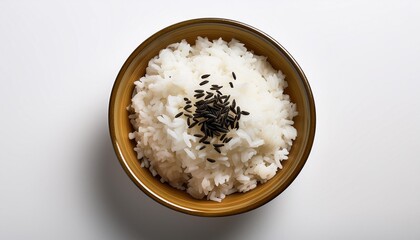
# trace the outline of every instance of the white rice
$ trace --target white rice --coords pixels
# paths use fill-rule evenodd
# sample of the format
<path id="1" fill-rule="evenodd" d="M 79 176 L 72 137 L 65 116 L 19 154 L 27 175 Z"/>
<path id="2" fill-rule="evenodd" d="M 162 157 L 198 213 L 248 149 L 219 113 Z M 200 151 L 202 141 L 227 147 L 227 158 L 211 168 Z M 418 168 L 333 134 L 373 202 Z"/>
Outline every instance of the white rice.
<path id="1" fill-rule="evenodd" d="M 206 38 L 199 37 L 193 46 L 184 41 L 172 44 L 160 51 L 159 55 L 150 60 L 144 77 L 137 81 L 130 108 L 130 119 L 135 131 L 129 134 L 129 138 L 136 141 L 137 145 L 134 149 L 143 166 L 149 169 L 154 176 L 176 188 L 186 191 L 195 198 L 201 199 L 205 197 L 209 200 L 220 201 L 227 195 L 237 192 L 246 192 L 256 187 L 258 183 L 263 183 L 272 178 L 282 166 L 281 162 L 287 159 L 293 141 L 298 134 L 293 125 L 293 117 L 297 115 L 296 106 L 283 91 L 288 85 L 281 71 L 274 70 L 265 57 L 255 55 L 246 49 L 243 44 L 234 39 L 227 43 L 221 39 L 210 41 Z M 230 100 L 235 99 L 238 106 L 250 113 L 250 115 L 241 117 L 238 130 L 233 129 L 228 134 L 233 139 L 222 147 L 220 154 L 209 146 L 202 150 L 197 150 L 204 145 L 194 134 L 201 133 L 198 125 L 189 129 L 185 117 L 174 118 L 185 107 L 184 96 L 194 101 L 194 90 L 199 89 L 208 90 L 213 83 L 222 86 L 222 92 L 231 96 Z M 199 77 L 205 74 L 211 74 L 207 79 L 211 82 L 203 86 L 198 85 L 204 80 Z M 207 161 L 207 157 L 216 160 L 214 163 Z M 232 80 L 232 71 L 236 74 L 236 80 Z M 234 83 L 234 88 L 229 87 L 229 82 Z"/>

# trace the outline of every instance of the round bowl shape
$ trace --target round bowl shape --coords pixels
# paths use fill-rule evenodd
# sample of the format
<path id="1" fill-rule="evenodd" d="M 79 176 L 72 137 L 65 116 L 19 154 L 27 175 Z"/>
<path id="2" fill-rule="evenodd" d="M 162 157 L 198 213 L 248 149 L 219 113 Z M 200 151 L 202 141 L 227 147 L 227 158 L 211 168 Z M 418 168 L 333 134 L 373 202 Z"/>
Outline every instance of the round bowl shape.
<path id="1" fill-rule="evenodd" d="M 185 21 L 169 26 L 153 35 L 143 42 L 128 58 L 121 69 L 113 86 L 109 108 L 109 125 L 112 142 L 116 153 L 123 168 L 138 187 L 156 201 L 172 209 L 189 214 L 203 216 L 226 216 L 245 212 L 256 208 L 266 203 L 274 198 L 287 188 L 303 168 L 311 149 L 315 132 L 315 108 L 311 89 L 303 72 L 289 53 L 276 41 L 264 33 L 248 25 L 232 20 L 212 18 L 204 18 Z M 264 184 L 260 184 L 254 189 L 248 192 L 229 195 L 220 203 L 211 201 L 194 199 L 185 192 L 162 183 L 150 173 L 148 169 L 142 168 L 134 150 L 135 143 L 129 140 L 128 135 L 133 130 L 128 117 L 129 113 L 126 108 L 130 105 L 135 81 L 144 75 L 149 60 L 158 54 L 160 50 L 165 48 L 170 44 L 186 39 L 190 44 L 194 44 L 198 36 L 207 37 L 212 40 L 222 37 L 226 42 L 234 38 L 245 44 L 246 48 L 258 55 L 266 56 L 273 67 L 280 70 L 285 74 L 288 85 L 285 92 L 290 95 L 292 102 L 296 103 L 298 114 L 294 119 L 298 135 L 292 146 L 288 160 L 283 162 L 283 169 L 278 171 L 274 177 Z"/>

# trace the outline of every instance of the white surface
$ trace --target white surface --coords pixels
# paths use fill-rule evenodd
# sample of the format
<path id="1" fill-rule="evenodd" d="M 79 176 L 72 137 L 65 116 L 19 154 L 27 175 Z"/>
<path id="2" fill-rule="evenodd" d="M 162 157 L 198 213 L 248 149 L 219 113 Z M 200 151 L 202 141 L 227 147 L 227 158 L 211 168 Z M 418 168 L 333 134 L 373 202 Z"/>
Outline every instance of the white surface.
<path id="1" fill-rule="evenodd" d="M 177 1 L 172 3 L 161 1 L 2 1 L 0 5 L 0 108 L 1 158 L 0 175 L 0 239 L 375 239 L 420 239 L 420 79 L 420 1 L 266 1 L 255 1 L 242 5 L 240 1 Z M 307 75 L 315 97 L 317 112 L 317 131 L 312 153 L 298 178 L 285 192 L 265 206 L 246 214 L 223 218 L 204 218 L 188 216 L 165 208 L 145 196 L 128 178 L 118 163 L 109 140 L 107 121 L 108 99 L 115 77 L 127 57 L 142 41 L 155 32 L 178 21 L 205 16 L 224 17 L 242 21 L 261 29 L 279 41 L 297 60 Z"/>

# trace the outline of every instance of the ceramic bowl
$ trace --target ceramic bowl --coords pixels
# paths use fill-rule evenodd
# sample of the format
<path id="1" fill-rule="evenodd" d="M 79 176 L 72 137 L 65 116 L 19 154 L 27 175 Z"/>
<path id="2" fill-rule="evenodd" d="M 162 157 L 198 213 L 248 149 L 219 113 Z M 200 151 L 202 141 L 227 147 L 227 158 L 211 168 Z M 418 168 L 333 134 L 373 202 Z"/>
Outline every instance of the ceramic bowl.
<path id="1" fill-rule="evenodd" d="M 141 190 L 156 201 L 172 209 L 189 214 L 203 216 L 224 216 L 242 213 L 256 208 L 268 202 L 277 196 L 289 186 L 297 176 L 303 167 L 309 155 L 314 138 L 315 130 L 315 105 L 309 84 L 302 70 L 290 54 L 275 40 L 263 32 L 249 25 L 232 20 L 211 18 L 187 20 L 165 28 L 156 33 L 140 44 L 128 58 L 122 67 L 117 77 L 112 90 L 109 106 L 109 126 L 111 138 L 115 151 L 122 166 L 128 175 Z M 298 135 L 292 146 L 288 160 L 282 162 L 283 166 L 272 179 L 248 192 L 229 195 L 220 203 L 206 200 L 198 200 L 193 198 L 185 192 L 173 188 L 167 184 L 162 183 L 156 178 L 152 176 L 148 169 L 142 168 L 134 150 L 135 143 L 129 140 L 128 135 L 133 130 L 129 121 L 127 108 L 130 104 L 135 81 L 144 75 L 149 60 L 158 54 L 160 50 L 171 44 L 185 39 L 193 45 L 197 36 L 207 37 L 211 39 L 223 38 L 224 40 L 229 41 L 234 38 L 245 44 L 246 48 L 258 55 L 267 56 L 268 60 L 275 69 L 279 69 L 285 74 L 288 85 L 285 92 L 290 95 L 292 101 L 297 104 L 298 115 L 294 120 Z"/>

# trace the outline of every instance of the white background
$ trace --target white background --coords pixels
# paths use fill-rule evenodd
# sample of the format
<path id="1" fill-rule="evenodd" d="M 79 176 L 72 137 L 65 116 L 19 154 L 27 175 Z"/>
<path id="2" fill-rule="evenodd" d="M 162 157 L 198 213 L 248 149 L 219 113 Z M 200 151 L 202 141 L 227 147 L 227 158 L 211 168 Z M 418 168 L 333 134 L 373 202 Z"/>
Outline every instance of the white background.
<path id="1" fill-rule="evenodd" d="M 420 1 L 414 1 L 198 1 L 30 1 L 0 0 L 0 161 L 0 239 L 376 239 L 420 239 Z M 129 54 L 145 39 L 162 28 L 180 21 L 200 17 L 224 17 L 241 21 L 260 29 L 279 41 L 295 58 L 306 73 L 314 94 L 317 112 L 317 130 L 312 152 L 302 172 L 287 190 L 271 202 L 249 213 L 225 218 L 206 218 L 190 216 L 165 208 L 147 197 L 129 179 L 120 166 L 113 151 L 108 134 L 107 111 L 110 92 L 117 73 Z"/>

